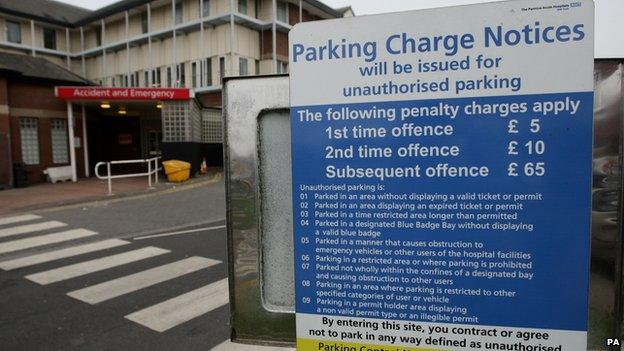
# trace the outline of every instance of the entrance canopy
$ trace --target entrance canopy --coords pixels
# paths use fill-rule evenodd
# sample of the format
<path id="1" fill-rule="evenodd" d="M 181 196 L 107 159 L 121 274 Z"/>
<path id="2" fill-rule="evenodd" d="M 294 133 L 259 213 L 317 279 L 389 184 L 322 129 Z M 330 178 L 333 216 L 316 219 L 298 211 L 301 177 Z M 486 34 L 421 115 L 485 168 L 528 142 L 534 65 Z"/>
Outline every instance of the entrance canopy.
<path id="1" fill-rule="evenodd" d="M 70 162 L 72 172 L 72 181 L 77 181 L 74 129 L 74 120 L 72 103 L 81 103 L 83 119 L 85 118 L 85 103 L 93 102 L 97 102 L 103 107 L 110 108 L 112 100 L 120 104 L 119 115 L 127 115 L 126 104 L 137 104 L 151 102 L 158 102 L 159 107 L 161 101 L 182 101 L 191 99 L 193 95 L 190 89 L 184 88 L 117 88 L 94 86 L 55 86 L 55 93 L 56 98 L 67 101 L 68 131 Z M 85 120 L 83 120 L 83 133 L 85 152 L 85 175 L 89 175 L 88 165 L 89 165 L 87 146 L 87 133 Z"/>
<path id="2" fill-rule="evenodd" d="M 55 89 L 55 96 L 60 99 L 70 101 L 107 101 L 111 100 L 138 101 L 156 101 L 179 100 L 189 100 L 192 96 L 191 90 L 186 88 L 117 88 L 101 87 L 85 86 L 81 87 L 63 86 L 57 86 Z"/>

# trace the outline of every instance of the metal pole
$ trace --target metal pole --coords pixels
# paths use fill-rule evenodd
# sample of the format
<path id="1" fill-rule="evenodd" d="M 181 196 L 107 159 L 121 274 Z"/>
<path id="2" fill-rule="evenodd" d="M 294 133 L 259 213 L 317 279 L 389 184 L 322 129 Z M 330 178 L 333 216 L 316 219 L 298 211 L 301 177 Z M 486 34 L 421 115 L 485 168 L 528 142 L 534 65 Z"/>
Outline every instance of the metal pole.
<path id="1" fill-rule="evenodd" d="M 152 180 L 151 176 L 152 172 L 151 164 L 151 160 L 148 160 L 148 188 L 152 188 Z"/>
<path id="2" fill-rule="evenodd" d="M 302 0 L 299 0 L 299 23 L 303 22 L 303 17 L 302 17 L 303 15 Z"/>
<path id="3" fill-rule="evenodd" d="M 114 194 L 112 192 L 112 187 L 111 170 L 111 166 L 110 162 L 107 162 L 107 172 L 108 190 L 108 194 L 110 195 Z"/>
<path id="4" fill-rule="evenodd" d="M 158 158 L 156 158 L 154 159 L 155 163 L 155 183 L 158 184 L 159 182 L 159 177 L 158 170 L 159 172 L 158 162 Z"/>
<path id="5" fill-rule="evenodd" d="M 76 159 L 75 152 L 74 127 L 73 106 L 69 100 L 67 103 L 68 125 L 68 133 L 70 153 L 70 161 L 72 173 L 72 182 L 76 182 L 77 180 Z"/>
<path id="6" fill-rule="evenodd" d="M 90 174 L 88 146 L 87 121 L 85 104 L 81 105 L 82 121 L 83 146 L 84 169 L 85 171 L 85 177 L 89 178 Z"/>

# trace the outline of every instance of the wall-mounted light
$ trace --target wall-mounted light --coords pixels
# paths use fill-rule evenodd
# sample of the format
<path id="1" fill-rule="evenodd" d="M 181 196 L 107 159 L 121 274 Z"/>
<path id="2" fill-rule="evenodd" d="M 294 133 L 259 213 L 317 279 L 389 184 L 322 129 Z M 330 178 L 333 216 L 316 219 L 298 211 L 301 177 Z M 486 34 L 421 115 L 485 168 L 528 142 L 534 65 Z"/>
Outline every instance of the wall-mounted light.
<path id="1" fill-rule="evenodd" d="M 157 102 L 156 107 L 158 109 L 162 109 L 162 102 L 158 101 L 160 102 Z"/>
<path id="2" fill-rule="evenodd" d="M 126 108 L 124 106 L 120 106 L 118 110 L 118 114 L 122 115 L 126 115 L 127 113 Z"/>
<path id="3" fill-rule="evenodd" d="M 103 101 L 102 103 L 101 101 L 100 107 L 103 109 L 109 109 L 111 106 L 109 102 L 105 101 Z"/>

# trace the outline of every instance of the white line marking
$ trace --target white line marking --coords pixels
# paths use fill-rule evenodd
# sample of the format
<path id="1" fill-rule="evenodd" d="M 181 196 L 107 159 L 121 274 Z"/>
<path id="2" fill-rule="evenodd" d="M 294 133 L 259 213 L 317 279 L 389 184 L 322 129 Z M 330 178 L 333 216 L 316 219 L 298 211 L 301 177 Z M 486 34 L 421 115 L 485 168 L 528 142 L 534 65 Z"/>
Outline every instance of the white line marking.
<path id="1" fill-rule="evenodd" d="M 28 233 L 50 229 L 66 226 L 67 224 L 61 222 L 55 221 L 50 221 L 46 222 L 19 226 L 2 229 L 0 229 L 0 238 L 5 237 Z"/>
<path id="2" fill-rule="evenodd" d="M 42 272 L 32 274 L 24 277 L 41 285 L 45 285 L 77 277 L 96 272 L 122 265 L 141 260 L 171 252 L 167 250 L 155 247 L 148 247 L 105 257 L 66 266 Z"/>
<path id="3" fill-rule="evenodd" d="M 25 215 L 16 216 L 10 217 L 0 218 L 0 225 L 4 225 L 21 222 L 34 220 L 39 219 L 43 218 L 42 217 L 37 215 L 31 214 L 27 214 Z"/>
<path id="4" fill-rule="evenodd" d="M 226 305 L 229 301 L 228 281 L 227 278 L 222 280 L 189 292 L 150 307 L 138 311 L 125 316 L 128 319 L 158 332 L 162 332 L 207 313 L 222 306 Z"/>
<path id="5" fill-rule="evenodd" d="M 222 226 L 217 226 L 200 228 L 188 230 L 172 232 L 145 236 L 137 237 L 133 239 L 136 240 L 142 240 L 146 239 L 162 237 L 171 236 L 182 234 L 195 233 L 195 232 L 208 231 L 226 228 L 226 225 L 220 225 Z"/>
<path id="6" fill-rule="evenodd" d="M 27 267 L 60 259 L 79 255 L 129 244 L 129 242 L 117 239 L 111 239 L 67 248 L 24 257 L 6 261 L 0 262 L 0 269 L 6 270 L 10 270 Z"/>
<path id="7" fill-rule="evenodd" d="M 249 345 L 234 343 L 230 341 L 226 341 L 218 345 L 211 349 L 211 351 L 295 351 L 295 348 L 281 347 L 261 346 L 253 345 Z"/>
<path id="8" fill-rule="evenodd" d="M 202 257 L 191 257 L 182 260 L 150 269 L 130 275 L 102 283 L 78 290 L 70 292 L 67 295 L 90 304 L 95 304 L 154 285 L 176 278 L 183 275 L 192 273 L 221 263 L 220 261 L 210 259 Z"/>
<path id="9" fill-rule="evenodd" d="M 0 243 L 0 254 L 22 250 L 56 243 L 92 236 L 99 233 L 84 229 L 75 229 L 46 235 L 44 235 L 22 239 L 5 242 Z"/>

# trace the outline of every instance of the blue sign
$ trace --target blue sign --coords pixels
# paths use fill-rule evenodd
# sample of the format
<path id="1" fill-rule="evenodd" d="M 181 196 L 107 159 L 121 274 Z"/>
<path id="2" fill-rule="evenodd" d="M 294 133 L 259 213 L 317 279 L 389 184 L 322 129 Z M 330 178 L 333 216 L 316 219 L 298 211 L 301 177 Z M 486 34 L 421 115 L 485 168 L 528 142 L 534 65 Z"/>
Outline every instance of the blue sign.
<path id="1" fill-rule="evenodd" d="M 483 349 L 584 350 L 586 346 L 591 201 L 593 9 L 588 1 L 574 7 L 543 7 L 540 1 L 517 1 L 297 25 L 291 36 L 291 111 L 298 350 L 479 350 Z M 443 23 L 428 23 L 444 17 Z"/>

